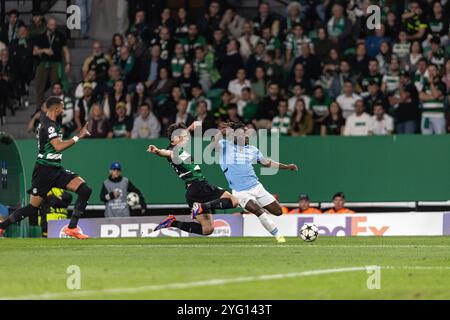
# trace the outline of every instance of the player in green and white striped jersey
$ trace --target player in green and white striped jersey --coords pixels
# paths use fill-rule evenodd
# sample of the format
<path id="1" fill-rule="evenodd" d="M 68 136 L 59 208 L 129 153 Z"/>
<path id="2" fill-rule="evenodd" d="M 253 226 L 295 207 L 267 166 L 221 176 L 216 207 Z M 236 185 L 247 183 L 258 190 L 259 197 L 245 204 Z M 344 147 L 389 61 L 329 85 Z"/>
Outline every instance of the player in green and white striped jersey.
<path id="1" fill-rule="evenodd" d="M 0 224 L 0 237 L 7 227 L 24 219 L 30 216 L 38 214 L 39 208 L 47 194 L 53 188 L 59 188 L 71 191 L 78 194 L 78 198 L 75 204 L 71 220 L 67 228 L 64 229 L 64 233 L 68 236 L 86 240 L 87 236 L 83 234 L 77 226 L 79 219 L 85 210 L 92 191 L 87 185 L 83 179 L 76 174 L 63 168 L 61 164 L 62 156 L 62 152 L 71 147 L 81 139 L 90 135 L 87 129 L 87 125 L 80 131 L 79 135 L 69 140 L 62 141 L 62 132 L 60 123 L 64 110 L 64 102 L 58 97 L 50 97 L 46 102 L 47 111 L 41 115 L 40 122 L 37 132 L 38 136 L 38 145 L 39 153 L 37 157 L 36 164 L 32 176 L 32 183 L 30 201 L 29 205 L 16 211 Z"/>

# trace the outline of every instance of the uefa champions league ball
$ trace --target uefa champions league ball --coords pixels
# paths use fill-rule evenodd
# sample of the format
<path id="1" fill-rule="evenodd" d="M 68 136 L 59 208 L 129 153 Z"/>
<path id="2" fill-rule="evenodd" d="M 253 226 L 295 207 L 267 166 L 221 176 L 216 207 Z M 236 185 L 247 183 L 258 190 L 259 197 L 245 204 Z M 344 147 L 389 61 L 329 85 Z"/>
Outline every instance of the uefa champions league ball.
<path id="1" fill-rule="evenodd" d="M 134 207 L 138 205 L 139 203 L 139 195 L 133 192 L 127 195 L 127 203 L 130 207 Z"/>
<path id="2" fill-rule="evenodd" d="M 319 232 L 318 228 L 315 224 L 311 223 L 305 223 L 301 228 L 299 232 L 299 234 L 300 238 L 306 242 L 312 242 L 316 240 L 319 234 Z"/>

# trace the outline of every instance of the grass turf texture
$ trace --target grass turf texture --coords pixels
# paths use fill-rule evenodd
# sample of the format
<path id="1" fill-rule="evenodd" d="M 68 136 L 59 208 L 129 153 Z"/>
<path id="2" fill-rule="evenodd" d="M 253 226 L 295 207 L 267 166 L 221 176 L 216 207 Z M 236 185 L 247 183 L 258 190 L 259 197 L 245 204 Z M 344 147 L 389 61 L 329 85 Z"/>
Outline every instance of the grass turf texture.
<path id="1" fill-rule="evenodd" d="M 71 299 L 450 299 L 450 237 L 438 237 L 332 238 L 320 237 L 317 242 L 309 244 L 298 239 L 288 238 L 287 244 L 279 245 L 271 238 L 181 238 L 93 239 L 82 241 L 67 239 L 0 239 L 1 264 L 0 298 Z M 81 269 L 81 291 L 71 291 L 66 289 L 67 269 L 71 265 L 78 265 Z M 369 290 L 366 285 L 369 275 L 363 268 L 370 265 L 381 266 L 381 290 Z M 280 274 L 280 279 L 247 280 L 231 283 L 214 283 L 209 280 L 225 279 Z M 326 274 L 303 274 L 285 278 L 285 274 L 333 268 Z M 338 273 L 333 269 L 362 267 L 353 271 Z M 207 280 L 206 284 L 186 285 L 182 284 Z"/>

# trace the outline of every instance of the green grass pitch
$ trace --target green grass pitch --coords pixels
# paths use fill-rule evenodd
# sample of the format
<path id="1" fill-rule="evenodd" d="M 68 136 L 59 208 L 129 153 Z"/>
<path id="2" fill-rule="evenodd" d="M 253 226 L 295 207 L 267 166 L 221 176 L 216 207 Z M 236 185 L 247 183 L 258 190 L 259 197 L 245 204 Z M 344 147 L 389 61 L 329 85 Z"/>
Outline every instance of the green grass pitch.
<path id="1" fill-rule="evenodd" d="M 0 299 L 240 299 L 450 299 L 450 237 L 439 237 L 331 238 L 321 237 L 314 243 L 305 243 L 299 239 L 289 238 L 286 244 L 279 245 L 271 238 L 180 238 L 92 239 L 85 241 L 66 239 L 0 239 L 0 275 Z M 66 285 L 68 277 L 67 268 L 72 265 L 79 265 L 81 273 L 81 290 L 68 290 Z M 370 276 L 365 266 L 380 266 L 380 289 L 369 290 L 367 285 Z"/>

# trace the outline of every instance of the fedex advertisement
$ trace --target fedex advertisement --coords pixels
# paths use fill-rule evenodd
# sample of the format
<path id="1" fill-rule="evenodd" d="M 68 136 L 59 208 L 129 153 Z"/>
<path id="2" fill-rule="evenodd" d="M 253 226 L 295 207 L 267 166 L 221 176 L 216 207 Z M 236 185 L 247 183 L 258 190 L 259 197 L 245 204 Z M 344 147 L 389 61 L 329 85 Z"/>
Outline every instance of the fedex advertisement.
<path id="1" fill-rule="evenodd" d="M 377 214 L 328 214 L 306 215 L 286 215 L 279 217 L 273 217 L 273 219 L 282 233 L 287 236 L 298 236 L 299 229 L 306 223 L 313 223 L 318 226 L 320 235 L 325 236 L 433 236 L 442 235 L 443 225 L 443 213 L 389 213 Z M 244 217 L 244 236 L 268 236 L 267 231 L 260 225 L 259 221 L 256 217 L 248 215 Z"/>

